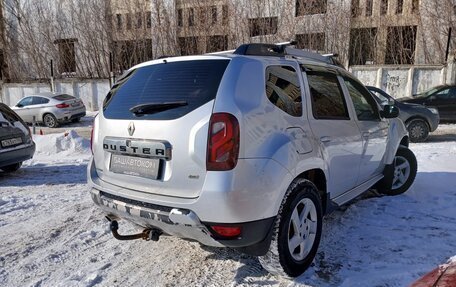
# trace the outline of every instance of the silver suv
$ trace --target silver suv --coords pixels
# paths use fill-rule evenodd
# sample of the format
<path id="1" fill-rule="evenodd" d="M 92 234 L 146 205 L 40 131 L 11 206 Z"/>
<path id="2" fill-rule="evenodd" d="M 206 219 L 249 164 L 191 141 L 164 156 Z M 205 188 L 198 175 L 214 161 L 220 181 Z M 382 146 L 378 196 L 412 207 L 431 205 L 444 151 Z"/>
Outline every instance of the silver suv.
<path id="1" fill-rule="evenodd" d="M 88 167 L 88 180 L 93 201 L 106 212 L 114 236 L 121 240 L 135 239 L 158 240 L 161 235 L 170 235 L 197 241 L 207 246 L 230 247 L 258 257 L 263 267 L 272 273 L 290 277 L 298 276 L 310 265 L 317 251 L 322 231 L 322 217 L 333 209 L 346 203 L 372 187 L 390 196 L 407 191 L 415 178 L 417 167 L 415 156 L 408 148 L 408 137 L 404 124 L 397 118 L 398 110 L 393 106 L 380 107 L 361 83 L 329 57 L 294 49 L 287 45 L 245 44 L 232 53 L 159 59 L 133 67 L 112 87 L 94 124 L 92 139 L 93 158 Z M 119 235 L 118 219 L 125 219 L 144 228 L 143 232 L 130 235 Z"/>

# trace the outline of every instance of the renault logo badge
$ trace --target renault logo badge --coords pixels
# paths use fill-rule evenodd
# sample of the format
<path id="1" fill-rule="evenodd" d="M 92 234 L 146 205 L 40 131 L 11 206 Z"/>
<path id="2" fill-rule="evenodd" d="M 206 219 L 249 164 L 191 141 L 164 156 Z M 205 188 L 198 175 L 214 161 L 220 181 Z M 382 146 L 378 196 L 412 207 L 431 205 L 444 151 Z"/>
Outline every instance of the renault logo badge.
<path id="1" fill-rule="evenodd" d="M 130 122 L 128 126 L 128 132 L 130 136 L 134 136 L 133 135 L 135 131 L 135 126 L 133 122 Z"/>

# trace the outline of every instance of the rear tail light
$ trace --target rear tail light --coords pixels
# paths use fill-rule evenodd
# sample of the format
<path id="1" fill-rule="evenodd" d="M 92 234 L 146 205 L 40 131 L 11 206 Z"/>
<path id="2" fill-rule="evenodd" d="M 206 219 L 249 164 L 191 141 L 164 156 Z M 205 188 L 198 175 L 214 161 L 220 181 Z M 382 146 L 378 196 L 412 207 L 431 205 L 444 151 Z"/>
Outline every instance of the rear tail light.
<path id="1" fill-rule="evenodd" d="M 56 107 L 59 108 L 66 108 L 70 107 L 70 105 L 65 103 L 60 103 L 62 104 L 57 104 Z"/>
<path id="2" fill-rule="evenodd" d="M 206 166 L 208 171 L 218 171 L 231 170 L 236 166 L 239 153 L 239 148 L 240 136 L 238 120 L 233 115 L 226 113 L 214 113 L 211 117 L 209 124 L 209 131 L 207 151 L 207 161 Z"/>
<path id="3" fill-rule="evenodd" d="M 216 235 L 218 237 L 230 238 L 239 237 L 241 234 L 242 229 L 238 226 L 211 226 L 211 228 L 215 236 Z"/>

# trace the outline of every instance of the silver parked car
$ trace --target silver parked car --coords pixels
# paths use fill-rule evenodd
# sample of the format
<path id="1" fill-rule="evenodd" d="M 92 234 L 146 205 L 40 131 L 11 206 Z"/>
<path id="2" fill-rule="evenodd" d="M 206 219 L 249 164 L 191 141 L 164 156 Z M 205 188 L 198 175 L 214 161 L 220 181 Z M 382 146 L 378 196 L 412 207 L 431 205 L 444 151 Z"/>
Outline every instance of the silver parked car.
<path id="1" fill-rule="evenodd" d="M 29 123 L 33 122 L 33 117 L 35 117 L 36 122 L 41 122 L 48 127 L 52 128 L 57 127 L 60 123 L 69 122 L 76 122 L 86 115 L 86 107 L 80 99 L 70 95 L 62 93 L 56 93 L 46 92 L 25 97 L 18 102 L 15 106 L 11 107 L 24 121 Z"/>
<path id="2" fill-rule="evenodd" d="M 380 107 L 369 92 L 358 80 L 328 57 L 295 49 L 285 45 L 249 44 L 241 46 L 233 53 L 160 59 L 138 65 L 129 70 L 112 88 L 95 120 L 92 135 L 92 159 L 88 166 L 88 182 L 92 199 L 107 214 L 114 237 L 121 240 L 139 239 L 158 240 L 161 235 L 170 235 L 198 241 L 204 245 L 234 248 L 245 253 L 258 256 L 262 265 L 271 273 L 294 277 L 305 271 L 313 261 L 320 242 L 323 216 L 374 186 L 383 194 L 394 195 L 405 192 L 413 183 L 417 169 L 416 157 L 408 148 L 408 136 L 403 122 L 397 118 L 398 108 L 392 105 Z M 142 227 L 143 232 L 124 236 L 118 233 L 118 219 L 125 219 Z"/>

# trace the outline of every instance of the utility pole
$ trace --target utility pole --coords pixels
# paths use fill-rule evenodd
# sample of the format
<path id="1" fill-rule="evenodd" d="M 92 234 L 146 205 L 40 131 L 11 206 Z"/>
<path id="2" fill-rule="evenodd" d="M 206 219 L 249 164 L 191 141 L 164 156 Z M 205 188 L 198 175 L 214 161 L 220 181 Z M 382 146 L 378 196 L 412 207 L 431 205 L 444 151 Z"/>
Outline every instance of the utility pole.
<path id="1" fill-rule="evenodd" d="M 451 41 L 452 29 L 452 27 L 449 27 L 448 34 L 447 44 L 445 57 L 445 61 L 447 64 L 449 55 Z"/>
<path id="2" fill-rule="evenodd" d="M 50 81 L 51 79 L 51 92 L 55 92 L 54 77 L 54 72 L 53 61 L 51 58 L 50 62 L 50 66 L 51 76 Z"/>
<path id="3" fill-rule="evenodd" d="M 110 74 L 110 84 L 111 88 L 113 86 L 115 82 L 114 65 L 114 57 L 112 52 L 110 52 L 109 55 Z"/>

